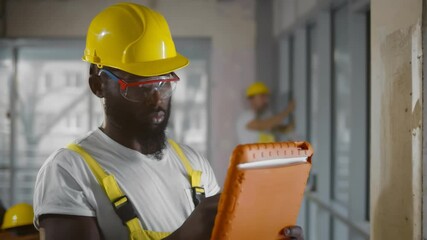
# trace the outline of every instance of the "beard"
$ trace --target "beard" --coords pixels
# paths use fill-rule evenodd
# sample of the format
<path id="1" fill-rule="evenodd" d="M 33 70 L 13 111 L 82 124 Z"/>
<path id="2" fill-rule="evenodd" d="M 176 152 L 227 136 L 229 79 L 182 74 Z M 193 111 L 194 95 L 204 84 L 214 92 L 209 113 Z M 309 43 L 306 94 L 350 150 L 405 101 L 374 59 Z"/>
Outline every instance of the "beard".
<path id="1" fill-rule="evenodd" d="M 107 101 L 107 97 L 104 106 L 105 113 L 110 122 L 117 128 L 120 130 L 123 135 L 131 137 L 131 138 L 136 137 L 142 148 L 142 153 L 148 155 L 152 156 L 159 160 L 163 157 L 163 149 L 165 149 L 167 140 L 165 131 L 170 117 L 171 107 L 171 99 L 169 99 L 166 109 L 159 106 L 156 107 L 152 106 L 148 106 L 143 103 L 134 103 L 123 99 L 123 101 Z M 159 123 L 155 123 L 152 116 L 162 112 L 163 120 Z"/>

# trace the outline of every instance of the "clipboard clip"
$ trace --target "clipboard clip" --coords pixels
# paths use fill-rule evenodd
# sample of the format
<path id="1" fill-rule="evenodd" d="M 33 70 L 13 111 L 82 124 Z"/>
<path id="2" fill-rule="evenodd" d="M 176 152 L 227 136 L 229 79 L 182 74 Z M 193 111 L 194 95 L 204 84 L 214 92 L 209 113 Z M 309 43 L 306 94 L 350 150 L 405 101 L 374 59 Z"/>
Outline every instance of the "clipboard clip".
<path id="1" fill-rule="evenodd" d="M 205 191 L 203 187 L 194 186 L 196 187 L 192 187 L 192 196 L 193 202 L 195 206 L 196 208 L 198 204 L 206 198 L 205 195 Z"/>

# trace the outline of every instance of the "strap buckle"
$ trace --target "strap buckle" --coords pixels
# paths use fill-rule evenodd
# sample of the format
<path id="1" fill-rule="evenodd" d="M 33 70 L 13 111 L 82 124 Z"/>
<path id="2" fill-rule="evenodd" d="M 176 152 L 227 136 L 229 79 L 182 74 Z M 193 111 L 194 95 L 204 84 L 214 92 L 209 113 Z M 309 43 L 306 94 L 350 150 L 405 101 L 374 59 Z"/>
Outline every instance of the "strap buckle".
<path id="1" fill-rule="evenodd" d="M 124 195 L 113 201 L 113 206 L 115 210 L 116 213 L 122 221 L 122 222 L 125 226 L 127 222 L 137 217 L 136 212 L 129 198 L 125 195 Z"/>
<path id="2" fill-rule="evenodd" d="M 205 195 L 205 191 L 203 187 L 201 187 L 195 186 L 197 187 L 192 187 L 192 196 L 193 202 L 196 208 L 196 206 L 202 201 L 206 198 Z"/>

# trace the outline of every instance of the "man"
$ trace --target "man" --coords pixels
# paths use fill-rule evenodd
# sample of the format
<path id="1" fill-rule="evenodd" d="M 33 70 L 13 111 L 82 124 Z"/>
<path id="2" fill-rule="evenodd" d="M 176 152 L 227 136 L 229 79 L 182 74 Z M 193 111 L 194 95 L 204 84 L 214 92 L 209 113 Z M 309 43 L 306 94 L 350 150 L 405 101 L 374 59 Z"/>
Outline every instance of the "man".
<path id="1" fill-rule="evenodd" d="M 246 96 L 250 106 L 250 110 L 244 112 L 239 118 L 236 125 L 238 139 L 240 144 L 249 143 L 259 143 L 274 142 L 275 138 L 274 133 L 282 133 L 282 134 L 290 132 L 294 128 L 294 124 L 291 120 L 291 124 L 283 125 L 283 120 L 287 118 L 293 111 L 295 107 L 295 103 L 292 100 L 285 109 L 275 115 L 273 115 L 268 111 L 269 97 L 270 92 L 267 86 L 261 82 L 255 82 L 246 89 Z"/>
<path id="2" fill-rule="evenodd" d="M 146 7 L 131 3 L 120 3 L 104 10 L 93 19 L 89 27 L 83 60 L 91 63 L 89 84 L 93 93 L 102 100 L 105 116 L 102 126 L 67 147 L 52 154 L 42 167 L 37 177 L 34 197 L 35 217 L 35 225 L 39 227 L 47 240 L 54 239 L 170 239 L 175 240 L 209 239 L 216 214 L 220 190 L 212 170 L 207 161 L 199 154 L 190 148 L 167 140 L 165 132 L 171 109 L 171 97 L 175 84 L 179 83 L 179 77 L 173 72 L 188 65 L 188 60 L 176 52 L 167 23 L 162 15 Z M 301 229 L 297 227 L 285 228 L 284 233 L 288 233 L 289 237 L 300 237 Z"/>

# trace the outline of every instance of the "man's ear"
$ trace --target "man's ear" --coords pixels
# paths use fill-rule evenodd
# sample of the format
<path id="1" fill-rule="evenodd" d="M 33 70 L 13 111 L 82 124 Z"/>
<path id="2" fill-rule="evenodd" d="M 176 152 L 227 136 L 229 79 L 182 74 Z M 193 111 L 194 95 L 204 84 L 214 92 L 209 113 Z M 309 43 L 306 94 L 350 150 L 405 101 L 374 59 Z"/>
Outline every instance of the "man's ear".
<path id="1" fill-rule="evenodd" d="M 104 97 L 102 85 L 102 81 L 100 77 L 96 75 L 91 75 L 89 78 L 89 85 L 91 90 L 97 97 L 102 98 Z"/>

